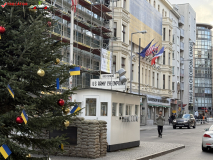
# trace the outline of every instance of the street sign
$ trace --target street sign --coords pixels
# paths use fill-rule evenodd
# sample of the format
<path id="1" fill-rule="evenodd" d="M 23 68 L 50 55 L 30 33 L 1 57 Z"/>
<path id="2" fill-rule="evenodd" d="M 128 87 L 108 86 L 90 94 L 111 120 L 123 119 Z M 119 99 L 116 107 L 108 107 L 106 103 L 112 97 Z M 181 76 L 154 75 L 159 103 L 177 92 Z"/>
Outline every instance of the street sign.
<path id="1" fill-rule="evenodd" d="M 116 77 L 116 75 L 114 74 L 103 74 L 99 77 L 102 79 L 112 79 L 110 78 L 115 79 Z"/>
<path id="2" fill-rule="evenodd" d="M 125 90 L 125 84 L 123 84 L 118 80 L 120 79 L 111 79 L 113 80 L 109 79 L 91 79 L 90 87 L 92 88 L 96 88 L 107 89 L 118 90 L 122 91 Z"/>

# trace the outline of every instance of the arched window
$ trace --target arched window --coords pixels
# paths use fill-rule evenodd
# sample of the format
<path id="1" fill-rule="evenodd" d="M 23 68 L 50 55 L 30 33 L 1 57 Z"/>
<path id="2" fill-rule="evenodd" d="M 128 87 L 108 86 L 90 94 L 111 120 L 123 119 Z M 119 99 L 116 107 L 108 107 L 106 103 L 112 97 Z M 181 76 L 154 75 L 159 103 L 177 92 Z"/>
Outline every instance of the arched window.
<path id="1" fill-rule="evenodd" d="M 160 5 L 158 5 L 158 10 L 160 13 Z"/>
<path id="2" fill-rule="evenodd" d="M 156 2 L 154 0 L 154 5 L 153 3 L 155 9 Z"/>
<path id="3" fill-rule="evenodd" d="M 167 12 L 165 12 L 165 17 L 167 17 Z"/>
<path id="4" fill-rule="evenodd" d="M 164 8 L 162 11 L 162 17 L 164 17 Z"/>

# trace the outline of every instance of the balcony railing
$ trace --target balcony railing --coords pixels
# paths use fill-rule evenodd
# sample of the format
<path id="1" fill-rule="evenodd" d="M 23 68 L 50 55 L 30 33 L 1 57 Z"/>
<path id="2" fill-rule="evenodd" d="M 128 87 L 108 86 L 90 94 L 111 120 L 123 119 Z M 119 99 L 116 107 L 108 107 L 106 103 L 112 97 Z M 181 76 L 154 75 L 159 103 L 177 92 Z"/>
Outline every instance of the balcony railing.
<path id="1" fill-rule="evenodd" d="M 184 90 L 184 82 L 181 82 L 180 87 L 181 90 Z"/>
<path id="2" fill-rule="evenodd" d="M 184 43 L 182 42 L 180 42 L 180 50 L 183 51 L 184 51 Z"/>
<path id="3" fill-rule="evenodd" d="M 185 25 L 184 24 L 184 19 L 185 19 L 183 15 L 182 14 L 179 20 L 179 24 Z"/>
<path id="4" fill-rule="evenodd" d="M 180 37 L 183 37 L 184 39 L 184 30 L 182 29 L 180 29 Z"/>

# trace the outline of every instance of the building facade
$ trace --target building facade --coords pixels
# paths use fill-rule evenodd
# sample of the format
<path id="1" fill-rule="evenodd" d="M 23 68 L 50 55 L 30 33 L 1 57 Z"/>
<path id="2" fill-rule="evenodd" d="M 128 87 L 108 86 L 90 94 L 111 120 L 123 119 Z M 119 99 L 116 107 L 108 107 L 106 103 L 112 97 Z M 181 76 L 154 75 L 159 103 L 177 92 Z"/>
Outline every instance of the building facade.
<path id="1" fill-rule="evenodd" d="M 164 116 L 168 119 L 170 112 L 170 99 L 172 96 L 172 31 L 172 22 L 169 16 L 172 5 L 165 1 L 156 1 L 136 0 L 132 1 L 128 0 L 123 0 L 114 2 L 115 9 L 114 10 L 114 28 L 116 39 L 113 43 L 113 71 L 114 73 L 123 67 L 127 72 L 125 76 L 128 78 L 127 88 L 130 89 L 130 74 L 133 73 L 132 82 L 132 93 L 138 94 L 140 88 L 140 94 L 146 96 L 146 98 L 141 98 L 140 112 L 141 114 L 141 124 L 153 124 L 160 108 L 161 110 L 162 108 Z M 152 45 L 157 42 L 156 46 L 159 46 L 159 51 L 163 45 L 165 49 L 164 55 L 156 61 L 156 65 L 151 66 L 151 60 L 153 55 L 140 59 L 140 87 L 139 86 L 139 58 L 137 53 L 141 52 L 153 39 Z M 146 34 L 131 34 L 135 32 L 142 31 L 147 30 Z M 133 57 L 131 57 L 131 35 L 132 37 Z M 141 37 L 140 49 L 139 48 L 139 40 Z M 132 61 L 132 71 L 130 64 L 131 59 Z M 161 34 L 164 33 L 164 38 Z"/>
<path id="2" fill-rule="evenodd" d="M 172 88 L 173 96 L 171 100 L 171 112 L 175 114 L 178 110 L 178 101 L 180 101 L 180 76 L 183 76 L 179 73 L 181 73 L 180 68 L 181 57 L 180 56 L 180 38 L 184 37 L 184 30 L 179 27 L 180 25 L 179 20 L 181 19 L 181 15 L 178 13 L 178 9 L 176 5 L 173 5 L 173 9 L 170 12 L 170 18 L 172 21 L 173 31 L 172 35 L 173 41 L 172 39 L 173 44 L 172 45 L 172 78 Z"/>
<path id="3" fill-rule="evenodd" d="M 196 14 L 192 7 L 188 4 L 178 4 L 177 7 L 176 7 L 181 16 L 180 20 L 179 21 L 179 28 L 184 30 L 184 32 L 183 36 L 180 36 L 180 55 L 181 59 L 180 64 L 180 98 L 181 100 L 179 104 L 178 103 L 179 111 L 182 113 L 193 113 L 193 108 L 192 110 L 193 102 L 193 87 L 190 87 L 190 85 L 193 85 L 193 77 L 192 75 L 192 79 L 189 73 L 193 74 L 192 60 L 191 59 L 190 53 L 192 52 L 190 50 L 191 48 L 193 53 L 193 46 L 195 45 L 196 39 Z"/>
<path id="4" fill-rule="evenodd" d="M 194 81 L 194 96 L 195 94 L 194 103 L 194 110 L 197 111 L 202 114 L 207 113 L 212 116 L 212 33 L 211 28 L 212 30 L 212 25 L 206 24 L 197 23 L 196 30 L 196 42 L 194 56 L 194 65 L 195 69 L 194 74 L 195 74 Z"/>

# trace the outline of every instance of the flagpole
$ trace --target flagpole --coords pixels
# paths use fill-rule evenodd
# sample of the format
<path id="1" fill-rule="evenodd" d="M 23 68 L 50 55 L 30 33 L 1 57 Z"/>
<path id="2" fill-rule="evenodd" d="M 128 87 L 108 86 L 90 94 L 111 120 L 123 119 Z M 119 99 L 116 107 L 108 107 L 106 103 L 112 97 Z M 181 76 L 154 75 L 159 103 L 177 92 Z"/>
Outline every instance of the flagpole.
<path id="1" fill-rule="evenodd" d="M 139 82 L 138 92 L 139 96 L 140 94 L 140 54 L 139 55 L 139 70 L 138 77 L 139 75 L 138 82 L 139 80 L 138 84 Z M 139 38 L 139 54 L 140 52 L 140 50 L 141 38 Z"/>
<path id="2" fill-rule="evenodd" d="M 132 42 L 132 35 L 135 33 L 131 33 L 131 53 L 130 62 L 131 60 L 130 66 L 131 64 L 130 69 L 130 93 L 132 93 L 132 49 L 133 51 Z M 139 55 L 140 55 L 140 54 L 139 53 Z"/>

